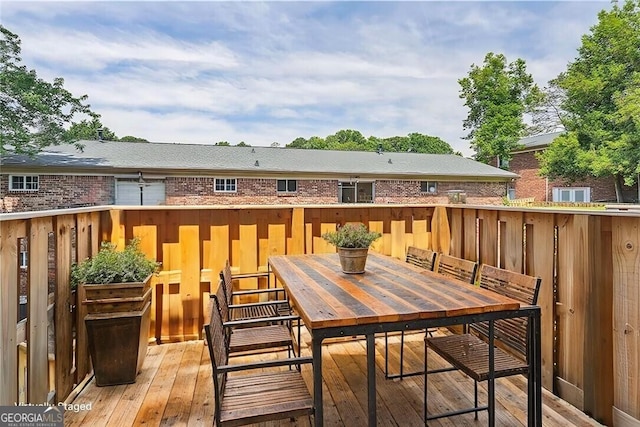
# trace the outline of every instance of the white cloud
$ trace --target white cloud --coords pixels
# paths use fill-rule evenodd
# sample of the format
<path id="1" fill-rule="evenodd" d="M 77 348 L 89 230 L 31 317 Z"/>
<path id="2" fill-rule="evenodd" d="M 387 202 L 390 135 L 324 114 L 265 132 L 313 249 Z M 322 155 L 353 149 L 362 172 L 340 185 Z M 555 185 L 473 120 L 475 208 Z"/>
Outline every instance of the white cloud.
<path id="1" fill-rule="evenodd" d="M 481 64 L 486 52 L 505 53 L 509 61 L 522 58 L 540 86 L 565 69 L 567 63 L 575 57 L 580 38 L 597 20 L 597 11 L 608 6 L 608 2 L 293 2 L 56 2 L 9 2 L 2 2 L 2 23 L 22 38 L 24 62 L 44 78 L 65 77 L 65 86 L 77 95 L 88 94 L 93 109 L 102 115 L 102 122 L 120 136 L 133 135 L 160 142 L 212 143 L 223 140 L 266 146 L 277 140 L 283 146 L 298 137 L 326 136 L 344 128 L 357 129 L 364 134 L 384 137 L 418 132 L 441 137 L 466 155 L 471 155 L 468 142 L 460 139 L 466 132 L 461 128 L 466 112 L 459 94 L 458 79 L 466 76 L 472 63 Z"/>

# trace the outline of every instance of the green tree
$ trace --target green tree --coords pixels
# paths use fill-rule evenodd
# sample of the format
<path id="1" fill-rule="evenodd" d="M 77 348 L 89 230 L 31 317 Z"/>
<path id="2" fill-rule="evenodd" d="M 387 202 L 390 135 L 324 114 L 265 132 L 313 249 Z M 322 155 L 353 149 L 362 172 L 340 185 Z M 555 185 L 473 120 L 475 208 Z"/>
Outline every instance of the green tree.
<path id="1" fill-rule="evenodd" d="M 146 139 L 129 135 L 127 135 L 120 138 L 119 137 L 119 141 L 126 142 L 150 142 Z"/>
<path id="2" fill-rule="evenodd" d="M 542 101 L 531 113 L 531 124 L 526 130 L 527 136 L 553 132 L 564 129 L 563 118 L 565 113 L 562 108 L 562 104 L 566 99 L 566 92 L 558 86 L 556 81 L 552 80 L 549 85 L 542 90 Z"/>
<path id="3" fill-rule="evenodd" d="M 534 82 L 532 76 L 526 72 L 525 60 L 519 59 L 508 64 L 505 55 L 490 52 L 485 57 L 483 66 L 472 65 L 468 76 L 457 81 L 461 85 L 460 98 L 465 100 L 465 106 L 469 108 L 469 113 L 463 124 L 463 128 L 470 131 L 466 137 L 475 151 L 477 160 L 487 163 L 497 156 L 504 160 L 508 160 L 512 157 L 511 153 L 516 147 L 526 128 L 523 118 L 525 114 L 531 111 L 542 102 L 542 93 Z"/>
<path id="4" fill-rule="evenodd" d="M 439 137 L 430 136 L 417 133 L 410 133 L 408 136 L 409 142 L 409 146 L 406 151 L 414 151 L 420 153 L 445 154 L 453 154 L 454 152 L 451 146 Z"/>
<path id="5" fill-rule="evenodd" d="M 331 150 L 354 151 L 367 151 L 367 140 L 358 130 L 345 129 L 347 130 L 340 130 L 334 134 L 327 136 L 325 140 L 327 145 L 327 149 Z"/>
<path id="6" fill-rule="evenodd" d="M 12 153 L 34 155 L 47 146 L 76 142 L 66 131 L 64 127 L 72 124 L 75 116 L 85 114 L 95 117 L 86 101 L 88 96 L 75 97 L 64 88 L 64 79 L 56 78 L 50 83 L 39 78 L 35 70 L 30 70 L 22 64 L 21 53 L 21 41 L 17 35 L 0 24 L 0 154 Z M 75 144 L 80 148 L 81 144 Z"/>
<path id="7" fill-rule="evenodd" d="M 96 117 L 89 121 L 85 119 L 78 123 L 73 123 L 67 131 L 68 136 L 73 140 L 94 140 L 117 141 L 119 140 L 115 133 L 111 131 L 108 127 L 104 126 L 97 117 Z"/>
<path id="8" fill-rule="evenodd" d="M 615 177 L 617 200 L 623 202 L 622 191 L 623 184 L 630 186 L 635 183 L 640 172 L 640 48 L 640 1 L 628 0 L 621 6 L 614 2 L 610 11 L 602 10 L 598 15 L 598 23 L 591 28 L 589 34 L 583 35 L 578 57 L 552 82 L 565 91 L 566 97 L 562 103 L 562 108 L 565 112 L 563 122 L 569 135 L 556 141 L 539 157 L 541 161 L 541 175 L 552 177 L 563 177 L 569 180 L 585 176 L 605 177 L 611 176 Z M 569 152 L 580 160 L 574 168 L 567 171 L 566 162 L 561 157 Z"/>
<path id="9" fill-rule="evenodd" d="M 371 143 L 376 149 L 379 147 L 384 151 L 389 152 L 411 152 L 437 154 L 453 154 L 454 152 L 451 146 L 443 140 L 441 138 L 417 133 L 411 133 L 406 136 L 397 136 L 380 139 L 373 137 L 376 140 Z"/>
<path id="10" fill-rule="evenodd" d="M 316 149 L 328 149 L 326 141 L 324 139 L 317 136 L 313 136 L 307 140 L 307 139 L 300 137 L 297 138 L 289 144 L 286 145 L 285 148 Z"/>
<path id="11" fill-rule="evenodd" d="M 220 141 L 214 144 L 216 146 L 230 146 L 231 144 L 229 142 L 225 141 Z"/>
<path id="12" fill-rule="evenodd" d="M 376 151 L 380 149 L 385 152 L 410 152 L 444 154 L 450 154 L 454 153 L 450 145 L 438 137 L 429 136 L 418 133 L 411 133 L 407 136 L 397 136 L 385 138 L 380 138 L 373 136 L 366 138 L 359 131 L 353 130 L 341 130 L 329 136 L 325 139 L 315 136 L 308 139 L 298 137 L 284 148 L 325 149 L 347 151 Z"/>
<path id="13" fill-rule="evenodd" d="M 252 146 L 248 144 L 243 141 L 242 141 L 235 145 L 237 146 L 240 147 L 248 147 Z"/>

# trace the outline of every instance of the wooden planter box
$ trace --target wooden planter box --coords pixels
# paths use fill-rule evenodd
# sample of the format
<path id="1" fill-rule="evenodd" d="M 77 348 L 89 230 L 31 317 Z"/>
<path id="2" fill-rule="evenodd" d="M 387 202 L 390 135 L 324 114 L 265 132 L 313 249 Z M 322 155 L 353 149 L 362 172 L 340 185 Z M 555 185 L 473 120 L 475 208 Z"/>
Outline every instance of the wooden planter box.
<path id="1" fill-rule="evenodd" d="M 88 313 L 92 314 L 97 313 L 105 313 L 124 312 L 142 310 L 151 299 L 152 290 L 150 286 L 151 274 L 143 282 L 108 284 L 84 284 L 85 298 L 83 301 L 87 308 Z"/>
<path id="2" fill-rule="evenodd" d="M 148 335 L 150 319 L 150 302 L 141 310 L 126 312 L 89 314 L 85 317 L 90 355 L 92 360 L 96 385 L 105 386 L 134 383 L 137 375 L 142 368 L 146 354 L 148 343 Z"/>
<path id="3" fill-rule="evenodd" d="M 83 284 L 85 297 L 82 302 L 87 308 L 88 314 L 84 318 L 87 334 L 90 354 L 94 370 L 96 386 L 104 386 L 134 383 L 137 375 L 142 367 L 147 352 L 152 288 L 150 286 L 151 275 L 143 282 L 99 285 L 95 284 Z"/>

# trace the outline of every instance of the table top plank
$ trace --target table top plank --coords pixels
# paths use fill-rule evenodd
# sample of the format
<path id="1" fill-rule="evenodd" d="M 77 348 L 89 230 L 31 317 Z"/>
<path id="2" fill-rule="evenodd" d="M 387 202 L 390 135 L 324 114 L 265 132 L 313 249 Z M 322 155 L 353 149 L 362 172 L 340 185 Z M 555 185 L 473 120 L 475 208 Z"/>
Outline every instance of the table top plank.
<path id="1" fill-rule="evenodd" d="M 295 255 L 283 255 L 270 257 L 269 262 L 276 277 L 287 290 L 292 303 L 301 315 L 307 327 L 314 328 L 338 327 L 474 314 L 495 311 L 519 309 L 520 305 L 517 301 L 463 282 L 440 275 L 394 258 L 370 252 L 365 273 L 361 274 L 346 274 L 341 271 L 337 254 Z"/>

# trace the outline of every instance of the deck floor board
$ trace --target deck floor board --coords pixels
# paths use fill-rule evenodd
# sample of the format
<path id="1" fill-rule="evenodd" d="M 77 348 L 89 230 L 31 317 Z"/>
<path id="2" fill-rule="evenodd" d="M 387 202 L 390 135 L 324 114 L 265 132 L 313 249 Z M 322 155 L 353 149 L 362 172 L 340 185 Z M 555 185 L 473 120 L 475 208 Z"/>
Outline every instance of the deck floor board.
<path id="1" fill-rule="evenodd" d="M 214 406 L 210 361 L 207 348 L 201 340 L 150 346 L 142 371 L 134 384 L 108 387 L 97 387 L 92 380 L 75 400 L 74 404 L 91 404 L 91 411 L 65 412 L 65 426 L 112 426 L 125 427 L 130 425 L 159 426 L 212 426 Z M 350 426 L 366 425 L 366 356 L 364 339 L 341 339 L 323 345 L 323 369 L 324 413 L 326 426 Z M 376 368 L 378 426 L 406 426 L 421 425 L 424 379 L 421 375 L 400 380 L 384 380 L 384 339 L 380 336 L 376 341 Z M 471 404 L 473 397 L 473 382 L 457 371 L 429 376 L 429 412 L 439 412 Z M 527 413 L 526 378 L 521 375 L 496 380 L 496 424 L 500 426 L 525 426 Z M 543 389 L 543 425 L 547 427 L 564 426 L 600 426 L 600 424 L 566 402 Z M 415 362 L 422 360 L 423 334 L 413 333 L 405 336 L 405 356 L 408 370 L 419 369 Z M 485 426 L 487 421 L 487 412 L 481 412 L 477 422 L 471 414 L 430 421 L 432 427 Z M 312 425 L 308 418 L 265 423 L 260 427 L 302 426 L 306 427 Z M 399 340 L 398 335 L 390 337 L 390 360 L 397 367 Z M 429 362 L 431 368 L 445 366 L 441 358 L 430 353 Z M 258 356 L 240 356 L 235 359 L 240 363 L 257 357 L 266 358 L 279 357 L 269 353 Z M 304 380 L 310 385 L 312 377 L 311 367 L 307 364 L 303 369 Z M 302 345 L 304 354 L 309 354 L 309 337 L 306 333 Z M 486 400 L 486 384 L 479 386 L 481 404 Z M 280 357 L 287 357 L 284 351 Z"/>

